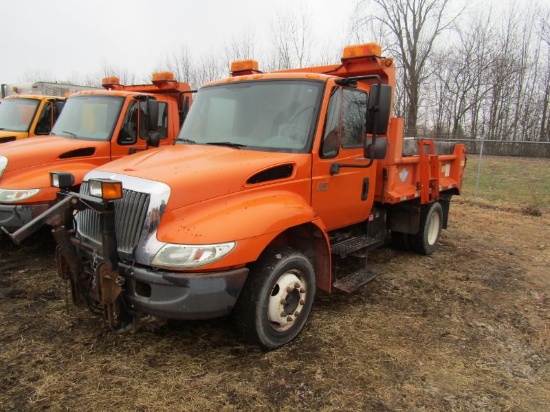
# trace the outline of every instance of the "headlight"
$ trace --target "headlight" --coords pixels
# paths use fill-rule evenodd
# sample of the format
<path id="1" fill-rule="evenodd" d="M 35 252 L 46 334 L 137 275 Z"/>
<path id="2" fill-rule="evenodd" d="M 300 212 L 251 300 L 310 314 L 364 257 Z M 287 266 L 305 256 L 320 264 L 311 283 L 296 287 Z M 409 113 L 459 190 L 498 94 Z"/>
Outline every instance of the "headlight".
<path id="1" fill-rule="evenodd" d="M 5 169 L 6 169 L 8 162 L 8 158 L 4 156 L 0 156 L 0 178 L 1 178 L 3 174 Z"/>
<path id="2" fill-rule="evenodd" d="M 25 200 L 37 194 L 41 189 L 34 189 L 16 190 L 0 189 L 0 202 L 9 203 L 15 203 L 20 201 Z"/>
<path id="3" fill-rule="evenodd" d="M 206 245 L 189 245 L 165 244 L 156 255 L 153 260 L 151 265 L 167 269 L 187 269 L 194 268 L 215 262 L 230 252 L 235 246 L 235 242 Z"/>
<path id="4" fill-rule="evenodd" d="M 75 180 L 74 175 L 68 172 L 50 172 L 50 182 L 52 187 L 63 189 L 68 189 L 74 186 Z"/>

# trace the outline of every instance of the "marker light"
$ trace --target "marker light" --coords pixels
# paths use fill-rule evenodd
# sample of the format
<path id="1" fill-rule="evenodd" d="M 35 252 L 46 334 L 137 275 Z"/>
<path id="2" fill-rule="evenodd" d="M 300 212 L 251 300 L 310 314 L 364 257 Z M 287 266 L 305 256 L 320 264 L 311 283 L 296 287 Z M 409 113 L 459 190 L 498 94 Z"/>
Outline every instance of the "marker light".
<path id="1" fill-rule="evenodd" d="M 159 72 L 157 73 L 153 73 L 152 77 L 152 81 L 153 83 L 158 82 L 169 81 L 173 81 L 175 80 L 174 75 L 172 72 Z"/>
<path id="2" fill-rule="evenodd" d="M 259 66 L 257 61 L 252 59 L 247 59 L 249 60 L 244 60 L 232 61 L 230 71 L 233 76 L 237 75 L 241 73 L 245 74 L 260 73 L 258 68 Z"/>
<path id="3" fill-rule="evenodd" d="M 100 198 L 104 200 L 114 200 L 122 198 L 122 182 L 109 179 L 90 179 L 88 183 L 89 185 L 89 192 L 90 196 L 96 197 Z"/>
<path id="4" fill-rule="evenodd" d="M 381 46 L 376 43 L 369 43 L 365 44 L 349 46 L 345 47 L 343 52 L 342 59 L 346 59 L 363 57 L 374 56 L 381 56 Z"/>
<path id="5" fill-rule="evenodd" d="M 120 85 L 120 79 L 117 77 L 106 77 L 102 79 L 102 86 L 105 88 L 111 86 Z"/>
<path id="6" fill-rule="evenodd" d="M 67 172 L 50 172 L 50 178 L 51 186 L 63 189 L 67 189 L 73 186 L 75 181 L 74 177 L 71 173 Z"/>

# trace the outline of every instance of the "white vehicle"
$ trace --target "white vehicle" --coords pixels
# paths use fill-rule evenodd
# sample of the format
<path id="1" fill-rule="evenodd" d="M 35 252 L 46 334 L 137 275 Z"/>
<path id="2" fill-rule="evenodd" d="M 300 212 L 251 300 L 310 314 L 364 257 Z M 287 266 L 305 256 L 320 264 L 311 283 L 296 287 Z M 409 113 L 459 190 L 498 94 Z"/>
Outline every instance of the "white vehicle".
<path id="1" fill-rule="evenodd" d="M 20 95 L 24 94 L 35 95 L 42 95 L 66 97 L 69 94 L 84 90 L 95 89 L 94 87 L 75 85 L 67 83 L 48 82 L 38 81 L 40 82 L 13 84 L 1 84 L 1 98 L 2 98 L 12 95 Z"/>

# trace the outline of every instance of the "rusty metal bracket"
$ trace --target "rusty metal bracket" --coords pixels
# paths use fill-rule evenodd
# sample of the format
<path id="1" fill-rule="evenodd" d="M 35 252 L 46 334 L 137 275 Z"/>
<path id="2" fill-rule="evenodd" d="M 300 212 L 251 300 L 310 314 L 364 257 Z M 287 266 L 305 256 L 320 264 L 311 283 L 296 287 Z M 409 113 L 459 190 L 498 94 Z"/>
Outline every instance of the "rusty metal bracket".
<path id="1" fill-rule="evenodd" d="M 119 320 L 116 316 L 117 310 L 117 301 L 122 291 L 122 283 L 118 272 L 113 270 L 110 264 L 104 261 L 104 262 L 99 263 L 95 271 L 95 276 L 98 283 L 98 297 L 104 307 L 104 316 L 112 330 L 117 330 Z"/>
<path id="2" fill-rule="evenodd" d="M 118 272 L 112 270 L 109 264 L 105 262 L 101 262 L 98 266 L 96 270 L 96 278 L 99 282 L 99 296 L 101 300 L 104 305 L 113 304 L 116 300 L 122 291 L 122 289 L 119 278 Z"/>

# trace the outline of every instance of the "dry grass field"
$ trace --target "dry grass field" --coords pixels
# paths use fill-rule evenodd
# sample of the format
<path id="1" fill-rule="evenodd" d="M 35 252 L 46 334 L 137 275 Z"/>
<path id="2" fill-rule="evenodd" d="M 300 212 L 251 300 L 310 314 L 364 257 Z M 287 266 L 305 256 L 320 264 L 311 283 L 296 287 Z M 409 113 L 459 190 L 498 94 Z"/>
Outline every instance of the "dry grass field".
<path id="1" fill-rule="evenodd" d="M 550 181 L 547 177 L 550 161 L 485 157 L 475 206 L 472 198 L 477 159 L 469 159 L 464 196 L 453 199 L 450 221 L 435 255 L 425 257 L 388 248 L 379 249 L 369 256 L 369 262 L 381 275 L 354 294 L 318 295 L 309 322 L 299 337 L 279 350 L 267 353 L 244 343 L 227 320 L 170 324 L 159 329 L 131 334 L 112 334 L 88 311 L 67 306 L 65 287 L 55 273 L 53 254 L 54 244 L 46 230 L 35 235 L 19 248 L 2 238 L 0 244 L 0 410 L 13 411 L 127 411 L 357 411 L 548 411 L 550 402 Z"/>

